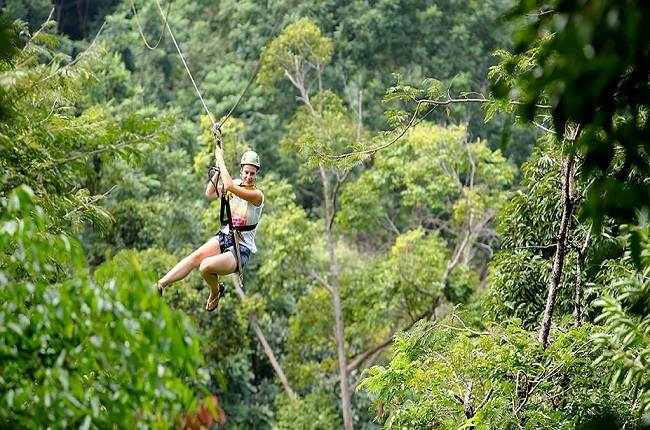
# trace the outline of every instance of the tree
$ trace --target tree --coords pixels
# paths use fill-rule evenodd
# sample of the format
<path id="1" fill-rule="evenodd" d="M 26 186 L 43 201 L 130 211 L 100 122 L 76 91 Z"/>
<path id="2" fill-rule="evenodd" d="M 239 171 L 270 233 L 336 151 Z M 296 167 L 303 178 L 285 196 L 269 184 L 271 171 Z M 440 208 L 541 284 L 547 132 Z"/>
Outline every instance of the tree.
<path id="1" fill-rule="evenodd" d="M 36 194 L 38 203 L 52 218 L 64 220 L 53 227 L 59 230 L 78 228 L 86 222 L 92 222 L 98 228 L 105 227 L 110 218 L 109 214 L 94 203 L 102 199 L 113 190 L 103 189 L 91 195 L 89 188 L 97 176 L 92 164 L 120 157 L 124 159 L 135 156 L 137 145 L 156 142 L 165 121 L 142 112 L 130 112 L 117 119 L 99 105 L 84 106 L 82 95 L 84 87 L 93 83 L 95 77 L 91 65 L 101 61 L 101 49 L 94 45 L 74 58 L 54 50 L 59 41 L 48 31 L 57 24 L 50 22 L 32 35 L 26 27 L 20 28 L 30 38 L 12 63 L 6 63 L 2 71 L 2 106 L 11 106 L 0 124 L 0 163 L 5 172 L 0 181 L 0 195 L 5 195 L 20 184 L 28 185 Z"/>
<path id="2" fill-rule="evenodd" d="M 444 317 L 451 307 L 467 302 L 476 286 L 483 283 L 487 264 L 498 242 L 491 222 L 509 196 L 508 185 L 512 180 L 512 169 L 498 151 L 490 151 L 485 140 L 469 141 L 464 127 L 442 127 L 427 123 L 421 123 L 406 133 L 399 143 L 376 154 L 373 165 L 361 174 L 358 179 L 347 184 L 342 193 L 341 226 L 357 239 L 356 250 L 374 261 L 372 265 L 364 270 L 366 298 L 360 303 L 374 310 L 363 317 L 374 333 L 384 333 L 382 337 L 365 343 L 358 355 L 359 359 L 380 345 L 387 348 L 395 331 L 408 330 L 417 320 Z"/>
<path id="3" fill-rule="evenodd" d="M 594 418 L 610 413 L 616 417 L 616 424 L 623 428 L 634 426 L 639 416 L 633 405 L 635 394 L 633 387 L 614 390 L 602 382 L 602 375 L 616 368 L 605 361 L 598 366 L 591 365 L 597 356 L 590 336 L 596 332 L 595 328 L 587 325 L 577 329 L 555 332 L 555 342 L 546 349 L 528 332 L 512 324 L 488 324 L 488 328 L 480 329 L 466 325 L 460 314 L 435 322 L 420 322 L 409 332 L 396 335 L 392 361 L 388 366 L 375 366 L 366 372 L 369 376 L 361 385 L 378 396 L 374 403 L 378 419 L 383 420 L 385 428 L 405 427 L 410 428 L 471 428 L 498 429 L 524 427 L 531 428 L 582 428 Z"/>
<path id="4" fill-rule="evenodd" d="M 650 55 L 646 48 L 650 37 L 644 30 L 650 21 L 650 8 L 645 2 L 632 0 L 623 3 L 612 0 L 579 2 L 549 1 L 542 5 L 520 0 L 510 14 L 512 20 L 523 20 L 523 26 L 514 36 L 516 46 L 513 55 L 507 55 L 501 66 L 512 78 L 497 81 L 492 90 L 497 98 L 508 100 L 515 95 L 518 103 L 516 111 L 523 120 L 532 121 L 541 110 L 550 109 L 554 130 L 564 131 L 567 124 L 576 124 L 584 130 L 574 144 L 567 147 L 567 151 L 584 155 L 583 175 L 594 178 L 589 188 L 584 213 L 593 219 L 597 230 L 606 215 L 626 223 L 637 218 L 636 209 L 647 208 L 650 195 L 649 181 L 633 179 L 638 174 L 645 178 L 650 168 L 645 140 L 648 133 L 647 109 L 650 104 L 647 88 L 650 69 Z"/>
<path id="5" fill-rule="evenodd" d="M 571 293 L 580 290 L 578 273 L 582 273 L 592 295 L 586 303 L 577 305 L 589 308 L 588 320 L 594 322 L 594 296 L 631 269 L 629 265 L 621 266 L 616 223 L 606 222 L 608 236 L 591 236 L 590 225 L 579 223 L 573 214 L 585 187 L 570 167 L 571 159 L 563 155 L 559 143 L 551 136 L 549 142 L 525 168 L 524 187 L 498 218 L 504 246 L 491 268 L 491 278 L 487 288 L 499 310 L 474 324 L 454 320 L 428 326 L 418 325 L 412 331 L 397 333 L 390 366 L 372 368 L 368 373 L 371 377 L 361 383 L 378 396 L 376 406 L 387 427 L 395 426 L 420 427 L 433 426 L 505 428 L 509 425 L 570 426 L 585 425 L 593 419 L 616 416 L 615 424 L 623 428 L 638 419 L 640 408 L 624 406 L 646 382 L 640 367 L 631 370 L 633 353 L 620 361 L 627 363 L 628 375 L 636 377 L 611 396 L 607 382 L 600 379 L 600 373 L 616 372 L 617 365 L 607 369 L 595 368 L 592 364 L 599 356 L 598 343 L 612 342 L 612 348 L 598 363 L 608 366 L 607 358 L 624 352 L 623 339 L 635 339 L 641 346 L 643 335 L 633 329 L 635 317 L 608 305 L 609 312 L 618 315 L 614 337 L 600 333 L 600 329 L 576 320 L 575 328 L 566 328 L 566 315 L 575 307 Z M 514 333 L 520 331 L 517 321 L 494 324 L 488 321 L 503 321 L 512 316 L 530 315 L 535 327 L 544 311 L 544 302 L 540 293 L 548 284 L 562 295 L 547 299 L 546 304 L 557 302 L 564 315 L 556 316 L 544 340 L 535 341 L 531 333 L 521 330 L 522 339 Z M 501 354 L 494 345 L 486 346 L 485 359 L 495 366 L 493 374 L 485 366 L 480 350 L 483 341 L 496 334 L 496 342 L 520 352 L 504 352 L 505 361 L 500 361 Z M 551 262 L 558 264 L 558 258 L 575 263 L 574 268 L 562 269 L 560 279 L 551 280 Z M 585 390 L 592 392 L 595 399 L 567 400 L 565 387 L 575 388 L 577 397 Z M 644 307 L 643 294 L 636 289 L 637 306 Z M 515 353 L 529 358 L 510 362 Z M 384 149 L 376 156 L 379 161 L 388 150 Z M 564 231 L 564 240 L 556 237 L 557 231 Z M 435 267 L 435 260 L 428 258 L 429 267 Z M 381 189 L 388 188 L 374 177 Z M 556 412 L 566 407 L 572 413 Z M 441 180 L 434 177 L 431 183 L 440 184 Z M 403 346 L 401 335 L 409 339 Z M 590 351 L 588 356 L 583 356 L 582 350 Z M 564 245 L 563 254 L 556 250 Z M 429 189 L 425 195 L 436 195 Z M 543 362 L 539 371 L 534 368 Z M 420 264 L 420 275 L 425 264 Z"/>
<path id="6" fill-rule="evenodd" d="M 204 379 L 198 376 L 203 360 L 199 352 L 199 336 L 185 315 L 171 311 L 158 300 L 151 300 L 156 294 L 151 286 L 152 278 L 144 276 L 135 258 L 127 258 L 119 265 L 108 265 L 99 271 L 95 281 L 88 273 L 79 244 L 68 235 L 48 232 L 52 221 L 36 203 L 35 194 L 25 186 L 21 186 L 1 200 L 0 237 L 0 266 L 3 272 L 0 282 L 2 333 L 0 376 L 3 381 L 0 397 L 7 407 L 2 409 L 0 420 L 8 427 L 131 427 L 138 421 L 154 427 L 165 427 L 176 422 L 179 428 L 184 414 L 197 408 Z"/>
<path id="7" fill-rule="evenodd" d="M 592 222 L 580 220 L 577 215 L 584 203 L 586 190 L 589 184 L 580 174 L 582 158 L 574 154 L 564 155 L 563 150 L 567 143 L 557 142 L 555 136 L 549 135 L 530 161 L 523 165 L 524 178 L 514 198 L 506 205 L 497 218 L 497 229 L 502 239 L 502 247 L 490 264 L 490 274 L 486 300 L 490 318 L 518 318 L 529 331 L 540 326 L 540 342 L 548 345 L 551 317 L 555 311 L 556 321 L 562 321 L 569 315 L 574 314 L 574 324 L 578 326 L 585 322 L 594 323 L 599 311 L 593 302 L 604 292 L 611 288 L 609 284 L 633 268 L 620 262 L 625 249 L 624 226 L 605 217 L 601 233 L 594 232 Z M 545 302 L 540 292 L 549 291 Z"/>
<path id="8" fill-rule="evenodd" d="M 303 19 L 290 25 L 264 50 L 262 66 L 257 80 L 262 85 L 269 84 L 286 77 L 299 92 L 298 98 L 303 104 L 296 113 L 284 141 L 285 151 L 289 152 L 298 151 L 313 157 L 314 153 L 329 152 L 346 148 L 355 140 L 356 128 L 347 115 L 338 97 L 324 89 L 322 83 L 322 69 L 330 59 L 332 47 L 330 40 L 321 36 L 319 28 L 309 19 Z M 353 429 L 350 387 L 345 339 L 345 332 L 339 280 L 339 270 L 335 249 L 334 224 L 337 211 L 337 201 L 340 188 L 349 175 L 349 171 L 343 172 L 329 168 L 320 161 L 317 167 L 321 182 L 324 211 L 325 230 L 329 260 L 327 278 L 316 273 L 312 275 L 332 294 L 334 323 L 334 333 L 338 362 L 344 427 L 348 430 Z M 312 84 L 316 84 L 316 92 L 314 96 L 310 93 Z"/>
<path id="9" fill-rule="evenodd" d="M 496 237 L 491 227 L 491 221 L 509 196 L 508 189 L 513 179 L 513 168 L 507 164 L 500 151 L 490 151 L 487 141 L 480 139 L 471 142 L 465 126 L 441 127 L 428 122 L 423 122 L 412 128 L 394 145 L 379 152 L 374 158 L 373 166 L 344 188 L 342 198 L 344 203 L 342 215 L 346 227 L 358 234 L 364 234 L 363 247 L 369 250 L 383 250 L 399 235 L 413 229 L 422 228 L 428 232 L 437 232 L 448 242 L 451 252 L 448 273 L 457 265 L 473 264 L 478 267 L 488 259 L 496 244 Z"/>
<path id="10" fill-rule="evenodd" d="M 648 192 L 648 160 L 645 145 L 640 143 L 639 137 L 646 134 L 647 123 L 645 119 L 649 101 L 641 89 L 647 87 L 648 63 L 647 53 L 641 47 L 647 42 L 647 34 L 638 30 L 650 17 L 650 12 L 645 5 L 631 13 L 619 3 L 611 2 L 587 2 L 589 7 L 585 8 L 563 2 L 549 2 L 549 13 L 529 15 L 531 19 L 517 34 L 517 48 L 514 55 L 504 53 L 504 61 L 493 72 L 497 78 L 493 91 L 502 102 L 516 95 L 516 103 L 510 106 L 524 120 L 546 125 L 550 132 L 564 133 L 566 159 L 564 164 L 563 185 L 568 192 L 563 195 L 564 213 L 570 215 L 578 201 L 571 189 L 573 165 L 579 161 L 579 174 L 586 183 L 585 200 L 580 206 L 580 214 L 592 221 L 595 234 L 599 233 L 609 218 L 619 225 L 639 221 L 639 210 L 646 208 Z M 539 340 L 546 343 L 554 299 L 554 284 L 559 283 L 557 268 L 561 268 L 563 241 L 567 239 L 566 232 L 560 229 L 553 278 Z M 521 2 L 511 11 L 511 19 L 519 19 L 533 10 L 529 4 Z M 630 243 L 633 258 L 639 267 L 639 238 L 633 228 Z M 615 48 L 614 40 L 624 43 L 626 48 L 621 51 Z M 568 217 L 562 216 L 564 228 L 568 228 Z M 585 247 L 592 239 L 588 236 Z"/>
<path id="11" fill-rule="evenodd" d="M 38 0 L 26 3 L 26 2 L 18 0 L 7 0 L 2 2 L 2 17 L 10 22 L 12 22 L 19 19 L 25 22 L 28 28 L 38 28 L 52 17 L 54 10 L 53 3 L 49 0 Z"/>
<path id="12" fill-rule="evenodd" d="M 629 269 L 618 278 L 612 288 L 600 297 L 596 305 L 603 310 L 596 320 L 604 326 L 603 332 L 595 334 L 595 339 L 599 346 L 599 356 L 596 363 L 611 363 L 616 370 L 611 377 L 612 384 L 623 387 L 638 387 L 640 408 L 647 415 L 650 408 L 650 381 L 647 376 L 650 360 L 648 353 L 649 340 L 645 329 L 650 321 L 650 309 L 648 299 L 649 284 L 647 275 L 650 270 L 648 234 L 649 224 L 633 230 L 642 237 L 640 256 L 642 260 L 643 270 L 639 272 L 632 270 L 636 265 L 632 262 L 632 252 L 628 251 L 623 260 Z"/>
<path id="13" fill-rule="evenodd" d="M 318 2 L 297 2 L 291 10 L 299 16 L 307 16 L 313 19 L 325 34 L 331 38 L 336 53 L 324 76 L 329 88 L 341 96 L 356 115 L 362 115 L 365 127 L 372 130 L 382 130 L 388 125 L 382 111 L 386 108 L 376 101 L 380 100 L 392 82 L 391 72 L 400 74 L 407 83 L 415 85 L 425 77 L 436 76 L 451 94 L 462 94 L 469 91 L 487 93 L 489 82 L 486 78 L 488 68 L 498 61 L 491 55 L 493 51 L 510 47 L 509 34 L 500 16 L 514 3 L 509 0 L 494 0 L 478 2 L 451 0 L 433 2 L 422 0 L 377 1 L 355 0 L 349 1 L 329 0 Z M 497 148 L 500 120 L 485 124 L 479 106 L 451 106 L 454 116 L 448 116 L 443 109 L 430 115 L 441 124 L 466 124 L 472 139 L 481 136 Z"/>
<path id="14" fill-rule="evenodd" d="M 502 73 L 493 90 L 503 104 L 484 100 L 491 110 L 504 109 L 538 125 L 563 144 L 563 149 L 553 161 L 551 173 L 542 171 L 539 175 L 547 180 L 539 187 L 534 181 L 515 204 L 523 217 L 506 222 L 506 242 L 524 244 L 532 234 L 551 238 L 546 245 L 556 252 L 511 250 L 521 255 L 521 278 L 511 272 L 513 259 L 498 259 L 500 265 L 493 273 L 508 283 L 526 286 L 528 278 L 531 282 L 526 290 L 535 293 L 541 264 L 548 264 L 542 271 L 548 279 L 549 292 L 544 311 L 530 316 L 543 317 L 539 340 L 544 347 L 550 347 L 551 320 L 561 283 L 566 282 L 566 257 L 570 253 L 575 266 L 572 291 L 575 299 L 562 302 L 569 308 L 573 307 L 576 327 L 582 324 L 582 287 L 594 278 L 617 291 L 617 281 L 630 267 L 626 264 L 621 272 L 606 264 L 601 273 L 599 265 L 607 258 L 597 254 L 605 249 L 617 250 L 606 234 L 616 235 L 621 223 L 639 219 L 633 209 L 645 207 L 647 199 L 646 151 L 634 137 L 644 133 L 646 104 L 640 102 L 644 98 L 631 93 L 647 86 L 647 68 L 644 56 L 636 66 L 626 50 L 621 54 L 622 60 L 609 70 L 604 70 L 612 57 L 617 55 L 610 41 L 622 36 L 609 33 L 612 29 L 618 33 L 623 25 L 631 25 L 627 37 L 633 49 L 644 44 L 645 36 L 631 29 L 640 28 L 630 24 L 643 22 L 645 13 L 619 14 L 619 5 L 607 2 L 585 8 L 563 2 L 553 2 L 550 13 L 531 14 L 533 25 L 524 28 L 524 37 L 516 56 L 505 55 L 505 61 L 492 72 Z M 625 305 L 617 307 L 614 300 L 600 301 L 613 319 L 607 329 L 615 331 L 612 335 L 594 333 L 607 346 L 601 358 L 620 356 L 629 344 L 622 339 L 643 345 L 641 333 L 625 328 L 635 326 L 634 308 L 644 308 L 643 287 L 638 284 L 619 294 Z M 646 377 L 642 377 L 644 355 L 631 348 L 627 357 L 620 360 L 622 371 L 614 375 L 628 374 L 622 389 L 631 390 L 645 386 Z M 633 229 L 628 244 L 632 259 L 641 268 L 639 231 Z M 525 192 L 537 193 L 543 188 L 561 190 L 560 199 L 537 201 Z M 552 230 L 544 230 L 551 212 L 535 209 L 535 204 L 556 208 Z M 499 296 L 502 309 L 526 305 L 526 300 L 511 302 L 511 296 Z M 521 1 L 515 14 L 536 11 L 539 5 Z M 575 213 L 587 214 L 596 225 L 576 223 Z M 430 103 L 434 106 L 454 101 L 428 101 L 418 100 L 417 113 Z M 585 82 L 597 87 L 588 97 L 580 97 L 580 91 L 591 91 L 591 87 L 583 87 Z M 600 150 L 606 155 L 598 166 L 596 155 Z M 605 291 L 597 284 L 592 291 L 597 295 Z M 632 370 L 633 356 L 638 358 L 636 370 Z M 629 311 L 626 305 L 630 297 L 635 297 Z M 579 102 L 586 99 L 592 103 L 586 108 Z M 620 261 L 620 253 L 606 256 Z M 615 204 L 611 204 L 615 192 L 620 193 Z M 595 46 L 585 43 L 582 37 L 588 38 Z M 606 205 L 595 208 L 601 198 Z M 595 411 L 594 418 L 608 412 Z M 580 135 L 570 130 L 584 130 Z M 598 321 L 608 321 L 603 314 Z M 593 298 L 585 304 L 593 306 Z M 576 183 L 583 187 L 576 192 Z M 550 256 L 554 257 L 551 271 Z"/>

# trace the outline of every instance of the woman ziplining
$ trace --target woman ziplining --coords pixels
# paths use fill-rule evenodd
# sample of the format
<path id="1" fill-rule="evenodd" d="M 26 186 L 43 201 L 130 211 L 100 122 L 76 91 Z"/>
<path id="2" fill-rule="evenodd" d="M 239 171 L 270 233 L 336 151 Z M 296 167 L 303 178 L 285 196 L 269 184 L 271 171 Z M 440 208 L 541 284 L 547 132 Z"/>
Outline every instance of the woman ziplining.
<path id="1" fill-rule="evenodd" d="M 216 308 L 225 288 L 217 277 L 239 272 L 240 282 L 243 281 L 243 268 L 248 260 L 250 253 L 257 251 L 254 241 L 256 226 L 262 211 L 264 196 L 254 185 L 260 165 L 258 154 L 250 150 L 243 154 L 240 167 L 241 178 L 237 184 L 232 179 L 223 160 L 223 150 L 219 136 L 222 125 L 227 121 L 239 104 L 252 83 L 261 63 L 261 58 L 237 101 L 219 124 L 215 122 L 185 60 L 183 55 L 169 24 L 170 1 L 165 15 L 159 0 L 155 1 L 163 21 L 163 30 L 167 30 L 190 80 L 212 124 L 217 144 L 215 150 L 216 167 L 206 190 L 206 196 L 213 198 L 221 196 L 222 214 L 222 227 L 215 237 L 207 242 L 177 264 L 157 282 L 158 291 L 162 295 L 163 288 L 172 283 L 184 278 L 195 268 L 199 268 L 202 275 L 210 287 L 210 295 L 206 304 L 206 310 L 212 311 Z M 141 35 L 147 47 L 152 50 L 158 47 L 160 40 L 152 47 L 148 44 L 137 19 L 137 10 L 132 0 L 132 7 Z M 277 29 L 284 12 L 284 6 L 270 36 L 269 41 Z M 228 225 L 224 225 L 223 212 L 226 207 L 228 214 Z M 223 185 L 216 184 L 221 174 L 223 179 Z"/>
<path id="2" fill-rule="evenodd" d="M 261 216 L 264 203 L 264 194 L 255 185 L 260 166 L 259 155 L 253 151 L 246 151 L 242 156 L 240 164 L 241 179 L 233 180 L 225 165 L 222 146 L 218 142 L 215 148 L 216 167 L 204 194 L 209 198 L 221 197 L 221 228 L 212 238 L 178 263 L 156 283 L 161 296 L 165 287 L 186 277 L 192 270 L 199 268 L 201 275 L 210 287 L 210 293 L 206 305 L 206 311 L 213 311 L 217 306 L 225 290 L 224 284 L 219 281 L 219 277 L 238 272 L 241 280 L 243 275 L 243 268 L 248 261 L 250 254 L 258 252 L 254 240 L 258 222 Z M 218 184 L 220 176 L 223 184 Z"/>
<path id="3" fill-rule="evenodd" d="M 213 127 L 217 143 L 215 150 L 216 168 L 210 168 L 210 182 L 205 194 L 212 198 L 222 194 L 222 208 L 231 201 L 236 209 L 232 211 L 227 231 L 233 232 L 232 243 L 225 241 L 222 249 L 218 234 L 177 264 L 156 283 L 160 295 L 166 286 L 185 277 L 195 268 L 199 267 L 202 275 L 210 287 L 210 295 L 206 304 L 206 309 L 211 312 L 216 308 L 225 286 L 219 282 L 219 276 L 239 271 L 239 283 L 233 278 L 234 286 L 243 302 L 245 297 L 242 287 L 244 258 L 256 250 L 254 240 L 255 228 L 246 232 L 242 226 L 252 225 L 254 219 L 259 219 L 264 203 L 264 194 L 253 186 L 260 167 L 258 155 L 251 151 L 244 153 L 240 164 L 241 182 L 237 183 L 231 179 L 223 160 L 223 151 L 218 134 L 223 125 L 236 109 L 253 82 L 262 62 L 261 56 L 244 89 L 235 103 L 219 125 L 215 122 L 184 59 L 183 54 L 176 40 L 169 24 L 169 3 L 167 17 L 164 13 L 159 0 L 156 0 L 156 4 L 175 48 Z M 249 318 L 255 332 L 263 346 L 264 351 L 277 374 L 289 398 L 294 398 L 295 395 L 281 366 L 258 324 L 254 312 L 249 311 Z M 286 11 L 287 2 L 285 1 L 268 38 L 267 45 L 272 39 L 279 26 Z M 218 186 L 218 179 L 224 173 L 224 185 Z M 245 195 L 252 196 L 253 202 L 247 199 Z M 254 203 L 260 199 L 258 206 Z M 134 14 L 138 13 L 133 7 Z M 246 220 L 242 225 L 241 220 Z M 251 194 L 243 190 L 251 191 Z"/>

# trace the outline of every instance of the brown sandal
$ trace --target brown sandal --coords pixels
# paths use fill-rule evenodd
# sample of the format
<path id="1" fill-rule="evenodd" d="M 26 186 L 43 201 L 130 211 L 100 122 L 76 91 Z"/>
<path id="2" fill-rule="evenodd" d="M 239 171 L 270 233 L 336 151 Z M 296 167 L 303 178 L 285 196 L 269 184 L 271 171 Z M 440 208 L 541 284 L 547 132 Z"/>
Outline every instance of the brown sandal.
<path id="1" fill-rule="evenodd" d="M 225 287 L 223 283 L 219 283 L 218 286 L 218 293 L 216 297 L 217 298 L 213 298 L 213 294 L 211 290 L 210 295 L 207 303 L 206 306 L 206 310 L 210 312 L 214 311 L 217 308 L 220 298 L 224 295 Z"/>

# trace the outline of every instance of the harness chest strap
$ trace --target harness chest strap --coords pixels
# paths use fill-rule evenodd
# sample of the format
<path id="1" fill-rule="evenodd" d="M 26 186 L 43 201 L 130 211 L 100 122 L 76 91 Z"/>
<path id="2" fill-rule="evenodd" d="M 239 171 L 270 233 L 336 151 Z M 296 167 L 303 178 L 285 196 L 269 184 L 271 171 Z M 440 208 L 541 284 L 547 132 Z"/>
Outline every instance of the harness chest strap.
<path id="1" fill-rule="evenodd" d="M 243 285 L 243 270 L 241 258 L 239 239 L 241 232 L 254 230 L 257 226 L 257 223 L 252 225 L 236 226 L 232 226 L 232 217 L 230 207 L 228 191 L 228 193 L 222 193 L 221 197 L 220 220 L 222 226 L 226 224 L 228 225 L 233 235 L 234 242 L 237 259 L 240 284 Z"/>
<path id="2" fill-rule="evenodd" d="M 252 231 L 257 227 L 257 223 L 252 225 L 238 226 L 232 226 L 232 217 L 230 209 L 230 205 L 229 201 L 232 194 L 229 190 L 228 192 L 221 192 L 220 218 L 220 222 L 222 226 L 227 224 L 231 229 L 238 230 L 241 232 L 246 231 Z M 242 184 L 238 186 L 250 189 L 258 189 L 254 186 L 246 186 Z"/>
<path id="3" fill-rule="evenodd" d="M 254 230 L 257 226 L 257 224 L 252 224 L 254 225 L 235 226 L 232 227 L 234 231 L 235 230 L 241 232 Z"/>

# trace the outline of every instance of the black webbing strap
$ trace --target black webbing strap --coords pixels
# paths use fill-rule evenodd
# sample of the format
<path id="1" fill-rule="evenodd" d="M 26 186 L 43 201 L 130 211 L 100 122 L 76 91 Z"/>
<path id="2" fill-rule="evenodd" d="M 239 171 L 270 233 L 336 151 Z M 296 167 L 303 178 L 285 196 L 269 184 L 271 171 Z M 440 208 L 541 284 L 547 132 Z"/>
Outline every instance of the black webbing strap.
<path id="1" fill-rule="evenodd" d="M 232 218 L 229 200 L 227 197 L 227 193 L 222 188 L 220 211 L 220 220 L 221 226 L 228 225 L 229 229 L 229 233 L 233 235 L 233 238 L 236 252 L 240 284 L 243 286 L 243 270 L 242 266 L 239 239 L 241 232 L 254 230 L 257 226 L 257 224 L 233 227 Z M 215 184 L 215 191 L 217 188 Z"/>
<path id="2" fill-rule="evenodd" d="M 220 216 L 220 222 L 221 226 L 227 225 L 232 229 L 232 223 L 230 207 L 228 199 L 226 197 L 226 193 L 222 191 L 221 195 Z"/>
<path id="3" fill-rule="evenodd" d="M 209 180 L 213 186 L 215 191 L 215 195 L 218 195 L 218 183 L 220 176 L 220 169 L 217 167 L 209 167 L 208 170 L 208 176 Z M 216 173 L 216 177 L 214 181 L 213 177 Z"/>
<path id="4" fill-rule="evenodd" d="M 243 270 L 242 266 L 240 248 L 239 239 L 238 237 L 240 233 L 236 231 L 234 232 L 233 232 L 235 247 L 236 252 L 237 256 L 237 261 L 239 276 L 239 280 L 241 285 L 243 286 Z"/>
<path id="5" fill-rule="evenodd" d="M 222 192 L 221 197 L 221 212 L 220 216 L 221 220 L 221 226 L 227 224 L 229 228 L 229 233 L 233 235 L 233 238 L 237 257 L 237 261 L 239 276 L 240 284 L 243 285 L 243 271 L 241 259 L 240 247 L 239 240 L 240 230 L 233 227 L 232 220 L 231 211 L 230 207 L 229 200 L 226 196 L 226 192 Z M 224 214 L 227 217 L 224 220 Z"/>
<path id="6" fill-rule="evenodd" d="M 233 227 L 232 223 L 231 208 L 230 210 L 229 200 L 226 196 L 226 193 L 222 192 L 221 196 L 220 219 L 221 226 L 228 225 L 230 230 L 232 231 L 236 230 L 240 232 L 249 231 L 254 230 L 257 226 L 257 224 L 250 225 L 238 226 Z"/>

